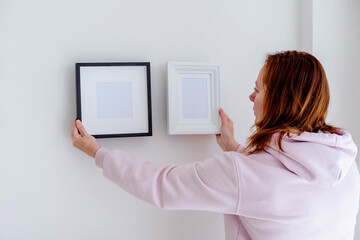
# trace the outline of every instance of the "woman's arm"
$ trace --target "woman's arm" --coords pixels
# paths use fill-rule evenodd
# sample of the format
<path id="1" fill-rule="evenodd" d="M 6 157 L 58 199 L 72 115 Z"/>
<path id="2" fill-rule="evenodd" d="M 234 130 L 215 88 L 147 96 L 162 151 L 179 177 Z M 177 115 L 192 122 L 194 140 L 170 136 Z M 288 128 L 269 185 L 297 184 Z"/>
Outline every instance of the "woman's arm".
<path id="1" fill-rule="evenodd" d="M 151 163 L 137 160 L 121 150 L 117 150 L 111 152 L 103 148 L 97 143 L 95 138 L 88 134 L 80 120 L 74 120 L 72 135 L 73 145 L 95 159 L 98 166 L 103 169 L 103 175 L 133 195 L 147 202 L 159 207 L 167 209 L 184 209 L 203 210 L 234 214 L 237 212 L 240 191 L 239 185 L 237 165 L 232 157 L 232 153 L 225 153 L 221 155 L 217 155 L 204 161 L 181 165 L 168 165 L 160 167 Z M 219 113 L 222 121 L 221 134 L 217 135 L 217 141 L 220 147 L 225 151 L 234 151 L 238 149 L 240 145 L 235 141 L 233 134 L 233 124 L 231 120 L 221 109 Z"/>
<path id="2" fill-rule="evenodd" d="M 112 181 L 131 194 L 149 203 L 164 209 L 173 209 L 204 210 L 232 214 L 236 214 L 238 206 L 239 196 L 239 184 L 237 166 L 232 157 L 232 153 L 225 153 L 221 155 L 217 155 L 204 161 L 181 165 L 176 165 L 156 166 L 152 163 L 138 160 L 131 156 L 127 153 L 120 150 L 112 151 L 112 152 L 102 148 L 96 152 L 96 164 L 103 169 L 104 176 Z"/>

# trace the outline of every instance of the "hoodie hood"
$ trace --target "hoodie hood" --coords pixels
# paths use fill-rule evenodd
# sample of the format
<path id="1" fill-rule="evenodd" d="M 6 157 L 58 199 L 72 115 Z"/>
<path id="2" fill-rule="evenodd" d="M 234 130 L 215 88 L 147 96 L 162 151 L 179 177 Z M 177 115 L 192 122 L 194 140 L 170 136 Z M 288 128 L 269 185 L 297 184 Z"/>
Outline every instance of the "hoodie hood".
<path id="1" fill-rule="evenodd" d="M 299 135 L 293 134 L 283 136 L 282 145 L 284 152 L 280 151 L 276 143 L 278 135 L 274 135 L 266 151 L 281 161 L 285 167 L 300 177 L 317 185 L 324 187 L 332 187 L 339 183 L 346 175 L 353 163 L 354 165 L 357 152 L 357 148 L 352 139 L 351 134 L 344 130 L 339 130 L 335 133 L 326 133 L 320 132 L 318 133 L 304 132 Z"/>

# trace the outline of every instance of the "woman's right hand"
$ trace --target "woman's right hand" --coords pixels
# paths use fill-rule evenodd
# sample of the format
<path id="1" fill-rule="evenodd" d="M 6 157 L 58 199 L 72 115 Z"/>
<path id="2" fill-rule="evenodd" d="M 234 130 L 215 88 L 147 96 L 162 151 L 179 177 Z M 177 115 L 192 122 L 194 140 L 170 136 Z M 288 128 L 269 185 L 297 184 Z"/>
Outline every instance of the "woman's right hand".
<path id="1" fill-rule="evenodd" d="M 79 149 L 90 156 L 94 158 L 95 158 L 96 153 L 101 147 L 97 142 L 95 138 L 87 133 L 87 132 L 81 121 L 77 119 L 74 119 L 73 124 L 73 129 L 71 135 L 73 143 L 73 146 Z"/>
<path id="2" fill-rule="evenodd" d="M 224 151 L 236 151 L 240 145 L 235 139 L 234 137 L 234 133 L 233 122 L 223 110 L 224 109 L 220 108 L 219 113 L 221 119 L 221 123 L 220 134 L 216 134 L 216 139 L 218 144 L 223 150 Z"/>

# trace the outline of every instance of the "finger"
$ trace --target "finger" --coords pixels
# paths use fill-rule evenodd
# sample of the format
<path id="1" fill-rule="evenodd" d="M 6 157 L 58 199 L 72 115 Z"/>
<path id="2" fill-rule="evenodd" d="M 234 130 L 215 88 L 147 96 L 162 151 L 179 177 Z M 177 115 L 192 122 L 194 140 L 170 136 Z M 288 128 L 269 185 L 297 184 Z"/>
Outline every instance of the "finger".
<path id="1" fill-rule="evenodd" d="M 88 135 L 88 134 L 81 121 L 80 120 L 76 120 L 76 125 L 79 131 L 81 136 L 83 137 Z"/>
<path id="2" fill-rule="evenodd" d="M 221 107 L 219 110 L 219 115 L 221 119 L 222 121 L 225 113 L 223 109 Z"/>
<path id="3" fill-rule="evenodd" d="M 220 143 L 221 135 L 220 134 L 216 134 L 216 140 L 219 145 Z"/>
<path id="4" fill-rule="evenodd" d="M 233 122 L 229 116 L 221 109 L 222 111 L 222 115 L 226 116 L 223 118 L 226 119 L 227 122 L 231 124 L 233 124 Z"/>
<path id="5" fill-rule="evenodd" d="M 80 135 L 75 123 L 76 119 L 76 117 L 73 122 L 73 124 L 72 135 L 71 133 L 72 137 L 76 137 Z"/>
<path id="6" fill-rule="evenodd" d="M 224 112 L 222 108 L 220 108 L 219 113 L 221 120 L 221 121 L 223 124 L 227 123 L 229 118 L 228 117 L 226 113 Z"/>

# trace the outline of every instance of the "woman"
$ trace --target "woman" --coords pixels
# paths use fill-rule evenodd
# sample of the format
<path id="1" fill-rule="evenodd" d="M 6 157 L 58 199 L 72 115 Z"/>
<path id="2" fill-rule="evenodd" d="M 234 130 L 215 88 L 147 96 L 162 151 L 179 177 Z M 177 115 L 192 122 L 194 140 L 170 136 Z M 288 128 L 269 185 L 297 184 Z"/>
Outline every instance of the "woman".
<path id="1" fill-rule="evenodd" d="M 148 162 L 137 161 L 125 152 L 118 150 L 112 152 L 100 147 L 92 136 L 89 136 L 79 120 L 74 121 L 72 135 L 73 145 L 96 159 L 96 165 L 103 169 L 105 176 L 133 195 L 159 207 L 167 209 L 190 209 L 220 212 L 225 214 L 225 225 L 226 239 L 256 239 L 267 240 L 296 239 L 327 239 L 353 239 L 356 217 L 358 211 L 360 184 L 358 170 L 355 161 L 357 149 L 349 133 L 342 129 L 326 124 L 325 120 L 329 103 L 329 90 L 325 73 L 319 61 L 310 54 L 294 51 L 287 51 L 268 56 L 265 63 L 258 76 L 255 89 L 249 98 L 254 104 L 255 130 L 248 140 L 247 146 L 241 146 L 234 138 L 232 121 L 221 108 L 219 112 L 222 122 L 221 133 L 216 136 L 218 144 L 225 152 L 221 155 L 217 155 L 205 161 L 176 166 L 172 165 L 157 167 Z"/>

